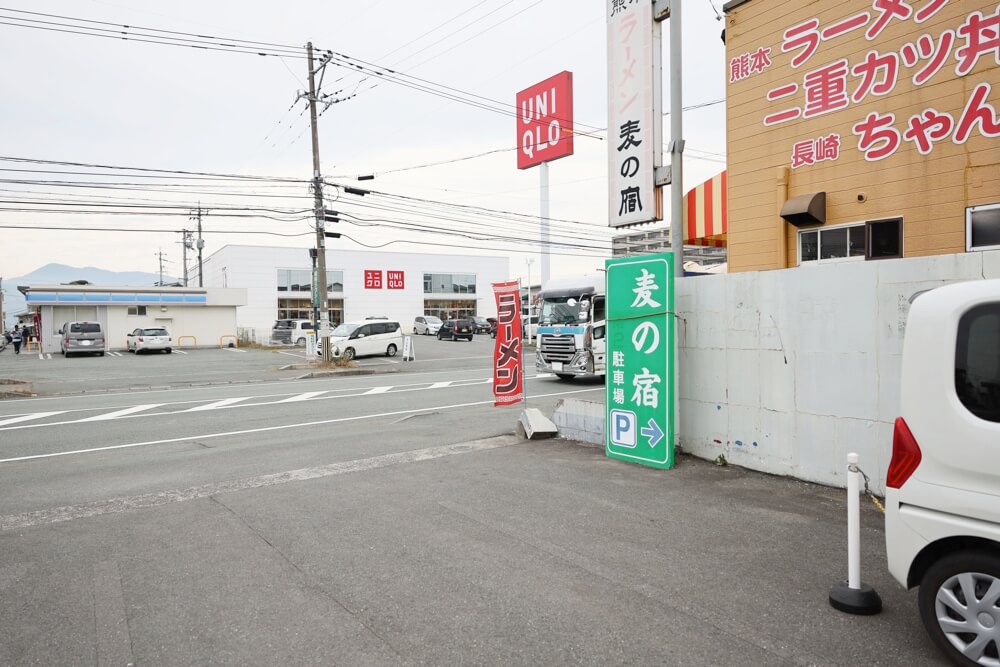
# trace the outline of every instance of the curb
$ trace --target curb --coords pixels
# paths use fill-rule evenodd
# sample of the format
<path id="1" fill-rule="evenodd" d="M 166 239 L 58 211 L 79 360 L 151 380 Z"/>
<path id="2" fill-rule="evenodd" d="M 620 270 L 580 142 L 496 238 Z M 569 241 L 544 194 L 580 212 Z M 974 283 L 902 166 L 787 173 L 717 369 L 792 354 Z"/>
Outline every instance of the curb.
<path id="1" fill-rule="evenodd" d="M 372 369 L 359 368 L 355 369 L 342 369 L 320 370 L 311 372 L 304 375 L 298 376 L 294 379 L 305 379 L 336 376 L 354 376 L 384 374 L 398 373 L 399 369 L 394 368 L 384 369 Z"/>

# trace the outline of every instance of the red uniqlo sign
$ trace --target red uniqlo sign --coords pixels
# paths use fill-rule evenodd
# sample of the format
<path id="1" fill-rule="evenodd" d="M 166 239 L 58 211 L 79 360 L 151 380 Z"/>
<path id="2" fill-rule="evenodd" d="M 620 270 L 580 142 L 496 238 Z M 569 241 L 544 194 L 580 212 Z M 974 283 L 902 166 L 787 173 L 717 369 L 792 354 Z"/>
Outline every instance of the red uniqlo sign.
<path id="1" fill-rule="evenodd" d="M 389 271 L 387 271 L 386 281 L 388 289 L 404 289 L 405 286 L 404 271 Z"/>
<path id="2" fill-rule="evenodd" d="M 573 115 L 572 72 L 564 71 L 518 93 L 516 97 L 518 146 L 517 169 L 524 169 L 573 154 Z"/>
<path id="3" fill-rule="evenodd" d="M 364 287 L 367 289 L 382 289 L 383 285 L 382 276 L 382 270 L 364 270 Z"/>

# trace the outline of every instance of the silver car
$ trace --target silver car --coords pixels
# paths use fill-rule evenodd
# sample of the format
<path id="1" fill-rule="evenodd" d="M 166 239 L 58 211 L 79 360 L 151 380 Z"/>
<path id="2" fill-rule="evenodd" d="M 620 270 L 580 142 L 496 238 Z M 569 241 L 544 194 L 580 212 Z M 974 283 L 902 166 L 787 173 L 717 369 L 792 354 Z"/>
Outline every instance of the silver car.
<path id="1" fill-rule="evenodd" d="M 419 316 L 415 318 L 413 329 L 414 334 L 427 335 L 436 335 L 442 326 L 442 320 L 435 316 Z"/>
<path id="2" fill-rule="evenodd" d="M 162 351 L 169 354 L 172 350 L 172 338 L 166 329 L 159 327 L 154 328 L 138 328 L 129 333 L 126 338 L 127 348 L 129 352 L 133 352 L 137 354 L 141 352 Z"/>

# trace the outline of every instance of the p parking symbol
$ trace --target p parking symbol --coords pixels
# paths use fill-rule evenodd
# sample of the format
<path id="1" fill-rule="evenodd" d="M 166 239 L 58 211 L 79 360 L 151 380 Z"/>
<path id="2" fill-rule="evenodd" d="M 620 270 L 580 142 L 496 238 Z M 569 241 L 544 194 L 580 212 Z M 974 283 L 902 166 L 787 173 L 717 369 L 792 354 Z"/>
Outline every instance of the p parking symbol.
<path id="1" fill-rule="evenodd" d="M 611 410 L 610 415 L 610 439 L 612 444 L 623 447 L 634 448 L 636 445 L 636 422 L 637 424 L 636 414 L 630 411 L 620 410 Z"/>

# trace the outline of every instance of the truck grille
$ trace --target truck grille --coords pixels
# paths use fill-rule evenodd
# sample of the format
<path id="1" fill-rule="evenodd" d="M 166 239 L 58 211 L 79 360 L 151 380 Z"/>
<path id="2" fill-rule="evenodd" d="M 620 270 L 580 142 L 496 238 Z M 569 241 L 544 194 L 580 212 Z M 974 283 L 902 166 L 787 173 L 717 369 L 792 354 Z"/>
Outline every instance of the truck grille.
<path id="1" fill-rule="evenodd" d="M 550 364 L 552 361 L 567 363 L 571 361 L 576 353 L 576 349 L 574 336 L 570 335 L 541 335 L 540 353 L 543 360 Z"/>

